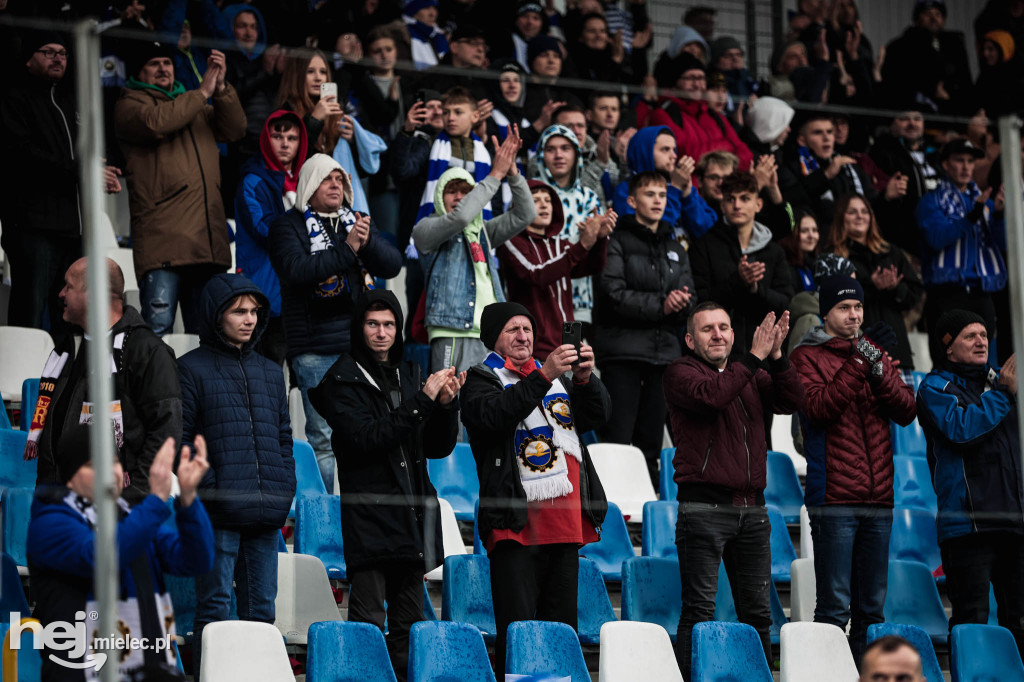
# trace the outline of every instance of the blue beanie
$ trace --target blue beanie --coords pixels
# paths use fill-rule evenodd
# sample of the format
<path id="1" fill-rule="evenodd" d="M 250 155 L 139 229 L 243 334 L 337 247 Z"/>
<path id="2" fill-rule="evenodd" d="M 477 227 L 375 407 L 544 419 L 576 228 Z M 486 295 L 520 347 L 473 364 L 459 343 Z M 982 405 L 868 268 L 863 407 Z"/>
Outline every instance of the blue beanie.
<path id="1" fill-rule="evenodd" d="M 407 0 L 404 5 L 403 12 L 406 15 L 411 17 L 421 10 L 430 7 L 438 7 L 438 0 Z"/>

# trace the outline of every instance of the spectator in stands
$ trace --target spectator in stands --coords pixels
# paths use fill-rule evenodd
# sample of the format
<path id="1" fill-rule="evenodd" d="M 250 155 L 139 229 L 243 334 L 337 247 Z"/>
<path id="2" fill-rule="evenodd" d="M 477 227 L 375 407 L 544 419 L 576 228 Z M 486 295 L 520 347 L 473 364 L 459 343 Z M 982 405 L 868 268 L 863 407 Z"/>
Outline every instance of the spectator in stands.
<path id="1" fill-rule="evenodd" d="M 940 316 L 935 330 L 945 353 L 922 382 L 917 399 L 920 422 L 927 440 L 929 463 L 938 499 L 937 529 L 947 590 L 952 607 L 950 629 L 962 623 L 989 623 L 989 589 L 994 588 L 1000 625 L 1011 630 L 1020 651 L 1024 651 L 1024 596 L 1019 579 L 1024 562 L 1024 534 L 1021 462 L 1016 407 L 1017 396 L 1016 357 L 1012 355 L 1001 368 L 990 365 L 987 323 L 980 315 L 966 310 L 952 309 Z"/>
<path id="2" fill-rule="evenodd" d="M 309 142 L 307 156 L 317 153 L 332 155 L 341 133 L 340 123 L 344 112 L 339 99 L 344 94 L 339 83 L 339 98 L 332 95 L 320 98 L 321 85 L 326 82 L 333 82 L 326 55 L 318 50 L 308 51 L 303 50 L 290 54 L 283 71 L 277 104 L 279 108 L 293 111 L 302 118 Z"/>
<path id="3" fill-rule="evenodd" d="M 919 201 L 927 193 L 935 189 L 941 174 L 929 157 L 934 148 L 924 136 L 924 115 L 918 109 L 909 109 L 894 117 L 888 130 L 878 135 L 862 163 L 871 176 L 876 187 L 884 185 L 893 177 L 906 178 L 907 193 L 895 201 L 892 207 L 892 218 L 883 228 L 883 236 L 890 242 L 907 252 L 913 261 L 919 261 L 919 240 L 914 212 Z"/>
<path id="4" fill-rule="evenodd" d="M 863 323 L 868 326 L 881 322 L 888 324 L 896 333 L 896 344 L 889 351 L 892 360 L 896 361 L 905 379 L 912 380 L 911 373 L 914 363 L 903 316 L 914 308 L 922 298 L 924 289 L 920 279 L 901 249 L 890 244 L 883 238 L 873 211 L 869 203 L 860 195 L 845 195 L 838 200 L 831 232 L 831 251 L 849 260 L 856 267 L 856 278 L 864 289 Z"/>
<path id="5" fill-rule="evenodd" d="M 533 311 L 535 316 L 534 355 L 544 359 L 561 344 L 563 322 L 574 322 L 571 279 L 599 275 L 605 266 L 608 237 L 615 225 L 615 214 L 612 210 L 595 220 L 584 220 L 579 227 L 579 240 L 575 244 L 561 234 L 564 226 L 564 212 L 556 190 L 540 181 L 528 181 L 537 216 L 526 230 L 514 236 L 499 249 L 501 268 L 506 274 L 505 280 L 509 299 Z"/>
<path id="6" fill-rule="evenodd" d="M 1024 5 L 1017 0 L 988 0 L 984 7 L 976 17 L 973 26 L 976 46 L 990 30 L 1004 30 L 1011 34 L 1014 44 L 1024 46 Z M 1021 55 L 1017 53 L 1015 59 L 1019 64 L 1021 61 Z"/>
<path id="7" fill-rule="evenodd" d="M 694 175 L 697 180 L 697 188 L 703 200 L 711 206 L 719 207 L 723 197 L 721 189 L 722 181 L 729 175 L 738 170 L 739 160 L 735 154 L 725 151 L 713 151 L 705 154 L 700 157 L 694 169 Z"/>
<path id="8" fill-rule="evenodd" d="M 619 182 L 619 168 L 611 156 L 611 133 L 602 133 L 600 138 L 596 140 L 588 136 L 587 113 L 582 106 L 575 104 L 567 104 L 557 108 L 552 117 L 553 123 L 569 129 L 580 143 L 580 155 L 582 162 L 581 183 L 597 195 L 600 205 L 605 205 L 605 186 L 614 187 Z M 537 176 L 538 157 L 533 157 L 528 170 L 531 176 Z"/>
<path id="9" fill-rule="evenodd" d="M 335 363 L 312 394 L 313 403 L 332 428 L 332 443 L 338 467 L 341 496 L 341 524 L 347 573 L 350 584 L 348 621 L 372 623 L 384 632 L 386 618 L 388 651 L 398 680 L 406 680 L 409 628 L 423 618 L 423 574 L 444 562 L 438 498 L 427 474 L 426 459 L 447 457 L 457 443 L 459 410 L 457 396 L 467 377 L 449 366 L 421 380 L 420 366 L 403 360 L 402 309 L 392 291 L 369 291 L 354 305 L 350 351 Z"/>
<path id="10" fill-rule="evenodd" d="M 170 598 L 164 586 L 164 572 L 187 577 L 203 574 L 213 565 L 213 531 L 202 503 L 197 498 L 197 486 L 208 469 L 203 438 L 198 437 L 193 458 L 188 447 L 184 448 L 176 472 L 180 492 L 171 509 L 170 504 L 175 446 L 172 438 L 165 440 L 147 472 L 152 491 L 133 508 L 119 499 L 116 530 L 121 561 L 117 597 L 117 618 L 120 624 L 132 623 L 131 638 L 148 638 L 150 642 L 170 636 Z M 93 585 L 95 565 L 96 493 L 95 488 L 88 427 L 76 423 L 61 436 L 58 447 L 66 466 L 57 482 L 36 489 L 27 535 L 27 553 L 36 603 L 33 614 L 45 628 L 62 628 L 70 634 L 70 624 L 80 623 L 88 604 L 95 604 Z M 124 648 L 114 664 L 118 669 L 118 679 L 176 680 L 185 678 L 177 670 L 174 652 Z M 54 644 L 54 649 L 42 648 L 42 679 L 86 679 L 81 669 L 91 667 L 83 652 L 77 656 Z M 117 455 L 113 460 L 113 492 L 116 497 L 123 491 L 125 472 Z M 79 665 L 79 671 L 69 671 L 67 661 Z M 166 523 L 174 515 L 174 528 Z M 85 644 L 85 627 L 79 631 Z"/>
<path id="11" fill-rule="evenodd" d="M 135 270 L 140 279 L 141 308 L 146 322 L 159 337 L 171 331 L 179 302 L 186 333 L 198 332 L 198 298 L 208 279 L 231 265 L 227 226 L 220 191 L 219 157 L 217 143 L 238 140 L 245 132 L 245 116 L 234 88 L 225 81 L 225 57 L 218 50 L 211 51 L 206 74 L 199 89 L 187 92 L 175 79 L 169 48 L 156 43 L 139 43 L 130 63 L 131 76 L 114 109 L 116 132 L 126 159 L 131 215 L 131 230 Z"/>
<path id="12" fill-rule="evenodd" d="M 438 0 L 405 0 L 402 14 L 402 18 L 409 32 L 412 42 L 412 59 L 416 69 L 422 70 L 438 64 L 449 50 L 449 43 L 443 31 L 437 26 Z"/>
<path id="13" fill-rule="evenodd" d="M 124 278 L 120 268 L 112 259 L 105 259 L 110 293 L 109 312 L 111 327 L 104 343 L 109 343 L 114 386 L 111 414 L 118 451 L 128 477 L 124 495 L 129 502 L 138 503 L 148 493 L 147 473 L 160 446 L 167 439 L 181 440 L 181 397 L 173 351 L 155 336 L 135 309 L 124 304 Z M 35 406 L 25 454 L 26 459 L 38 458 L 36 486 L 60 481 L 70 475 L 56 447 L 62 435 L 76 424 L 92 422 L 92 404 L 88 398 L 87 354 L 91 338 L 80 340 L 69 334 L 61 339 L 41 370 L 40 395 Z M 74 329 L 87 332 L 87 261 L 83 257 L 71 265 L 64 277 L 64 286 L 60 293 L 63 304 L 63 319 Z"/>
<path id="14" fill-rule="evenodd" d="M 916 648 L 904 638 L 894 635 L 887 635 L 873 641 L 866 649 L 862 658 L 859 682 L 925 682 L 921 657 Z"/>
<path id="15" fill-rule="evenodd" d="M 915 103 L 925 104 L 933 111 L 948 113 L 961 113 L 964 107 L 970 107 L 971 80 L 963 33 L 945 30 L 947 9 L 943 0 L 915 0 L 913 7 L 913 24 L 886 46 L 886 55 L 881 70 L 884 101 L 897 108 L 905 108 Z"/>
<path id="16" fill-rule="evenodd" d="M 281 312 L 280 281 L 271 263 L 268 248 L 269 231 L 271 223 L 295 205 L 298 176 L 305 159 L 308 143 L 304 126 L 296 114 L 279 109 L 269 116 L 260 139 L 260 154 L 251 158 L 242 168 L 242 178 L 236 196 L 236 267 L 238 272 L 244 274 L 256 284 L 268 299 L 268 323 L 257 345 L 258 351 L 279 365 L 285 361 L 287 346 Z"/>
<path id="17" fill-rule="evenodd" d="M 744 113 L 746 127 L 740 130 L 740 136 L 755 155 L 770 154 L 775 155 L 777 164 L 782 165 L 782 146 L 791 131 L 790 126 L 795 113 L 794 109 L 778 97 L 764 96 L 756 99 Z"/>
<path id="18" fill-rule="evenodd" d="M 526 72 L 516 60 L 508 60 L 492 66 L 500 73 L 498 81 L 491 86 L 491 101 L 495 107 L 487 121 L 487 136 L 496 136 L 501 142 L 507 136 L 513 124 L 517 124 L 523 136 L 523 151 L 528 151 L 534 145 L 539 133 L 525 117 L 524 106 L 526 94 Z"/>
<path id="19" fill-rule="evenodd" d="M 835 275 L 820 281 L 819 307 L 824 326 L 808 331 L 791 356 L 807 394 L 800 416 L 808 469 L 805 496 L 815 548 L 816 604 L 814 621 L 832 624 L 844 629 L 850 621 L 850 645 L 855 661 L 861 661 L 870 624 L 883 622 L 892 516 L 894 463 L 890 435 L 890 420 L 905 427 L 915 418 L 914 395 L 886 352 L 896 344 L 896 332 L 882 321 L 858 333 L 863 320 L 864 290 L 857 279 Z"/>
<path id="20" fill-rule="evenodd" d="M 711 41 L 714 33 L 716 9 L 706 6 L 694 6 L 689 8 L 683 16 L 682 23 L 694 29 L 707 41 Z"/>
<path id="21" fill-rule="evenodd" d="M 433 214 L 419 221 L 413 231 L 413 242 L 422 259 L 425 277 L 425 318 L 430 344 L 430 366 L 435 371 L 454 366 L 459 373 L 478 363 L 487 354 L 481 339 L 481 316 L 486 305 L 505 300 L 492 251 L 528 226 L 536 215 L 528 187 L 515 164 L 520 140 L 514 131 L 499 147 L 487 176 L 478 181 L 463 168 L 451 167 L 434 183 L 427 183 L 433 192 Z M 493 219 L 485 214 L 485 208 L 507 177 L 513 196 L 511 210 Z"/>
<path id="22" fill-rule="evenodd" d="M 974 311 L 983 317 L 989 330 L 995 330 L 997 316 L 992 296 L 1007 286 L 1007 273 L 1003 255 L 1006 245 L 1006 228 L 1003 216 L 1004 196 L 1002 187 L 981 191 L 972 179 L 976 160 L 983 156 L 983 152 L 965 139 L 959 138 L 945 144 L 938 158 L 944 173 L 935 190 L 924 195 L 917 206 L 916 215 L 921 243 L 921 255 L 924 284 L 927 290 L 924 318 L 929 331 L 929 345 L 933 363 L 938 364 L 946 354 L 935 331 L 938 319 L 944 311 L 955 308 Z"/>
<path id="23" fill-rule="evenodd" d="M 185 443 L 196 441 L 198 434 L 205 434 L 210 470 L 199 486 L 214 529 L 214 569 L 196 578 L 195 646 L 193 650 L 193 675 L 200 679 L 203 628 L 210 623 L 229 619 L 233 581 L 240 620 L 274 623 L 277 586 L 277 556 L 280 534 L 296 491 L 296 480 L 287 392 L 280 364 L 254 352 L 270 318 L 269 299 L 250 280 L 238 274 L 220 274 L 211 279 L 203 290 L 200 347 L 179 358 L 178 369 L 182 393 L 182 438 Z"/>
<path id="24" fill-rule="evenodd" d="M 480 484 L 479 533 L 489 556 L 496 631 L 494 666 L 497 678 L 505 679 L 505 634 L 510 623 L 521 620 L 550 620 L 577 627 L 577 583 L 580 545 L 596 541 L 608 507 L 604 490 L 581 434 L 601 426 L 611 415 L 611 400 L 607 390 L 594 372 L 594 354 L 590 345 L 582 344 L 579 355 L 572 344 L 559 345 L 542 364 L 533 356 L 534 321 L 530 312 L 517 303 L 491 303 L 482 315 L 481 338 L 490 352 L 482 363 L 470 369 L 462 395 L 462 414 L 476 462 Z"/>
<path id="25" fill-rule="evenodd" d="M 815 265 L 821 251 L 820 237 L 816 218 L 812 212 L 804 207 L 800 207 L 794 213 L 794 221 L 796 228 L 790 235 L 778 242 L 786 253 L 790 268 L 792 283 L 797 293 L 805 291 L 816 292 L 817 288 L 813 276 Z"/>
<path id="26" fill-rule="evenodd" d="M 543 5 L 535 0 L 522 0 L 515 11 L 515 18 L 510 37 L 511 43 L 504 50 L 499 52 L 498 56 L 511 57 L 523 67 L 527 73 L 531 70 L 528 57 L 528 42 L 538 35 L 547 33 L 547 22 Z"/>
<path id="27" fill-rule="evenodd" d="M 652 483 L 658 488 L 660 454 L 667 408 L 661 379 L 668 365 L 681 354 L 679 336 L 689 310 L 695 302 L 695 288 L 686 249 L 674 237 L 672 225 L 662 220 L 667 202 L 667 179 L 657 171 L 646 171 L 632 176 L 628 201 L 635 213 L 621 217 L 609 241 L 607 263 L 599 278 L 594 317 L 596 351 L 601 358 L 601 376 L 614 397 L 612 417 L 602 431 L 602 440 L 634 445 L 643 451 Z"/>
<path id="28" fill-rule="evenodd" d="M 450 50 L 439 62 L 439 68 L 445 69 L 439 73 L 437 68 L 427 68 L 415 82 L 445 93 L 455 87 L 465 88 L 470 91 L 481 110 L 484 106 L 480 101 L 489 98 L 489 81 L 484 79 L 482 75 L 487 64 L 487 44 L 484 30 L 471 24 L 461 23 L 450 33 Z M 449 71 L 453 67 L 461 70 L 457 75 Z M 485 119 L 486 115 L 481 115 L 481 120 Z"/>
<path id="29" fill-rule="evenodd" d="M 525 105 L 526 117 L 536 125 L 539 118 L 541 131 L 546 125 L 545 114 L 551 112 L 563 104 L 581 104 L 581 94 L 560 85 L 558 78 L 563 75 L 564 60 L 561 43 L 555 38 L 545 35 L 539 35 L 530 40 L 528 47 L 529 68 L 533 76 L 527 93 Z"/>
<path id="30" fill-rule="evenodd" d="M 703 35 L 692 26 L 677 26 L 670 37 L 670 42 L 663 55 L 659 57 L 658 63 L 665 64 L 675 59 L 683 52 L 689 53 L 696 58 L 703 64 L 707 62 L 710 52 L 709 44 Z M 657 75 L 657 65 L 655 69 Z"/>
<path id="31" fill-rule="evenodd" d="M 582 17 L 582 29 L 577 42 L 570 47 L 570 53 L 578 73 L 578 77 L 603 82 L 623 83 L 636 82 L 633 59 L 643 60 L 643 63 L 635 65 L 641 70 L 646 66 L 646 51 L 627 54 L 621 33 L 612 36 L 609 31 L 607 19 L 601 14 L 589 13 Z"/>
<path id="32" fill-rule="evenodd" d="M 759 323 L 769 312 L 781 316 L 787 309 L 794 292 L 785 254 L 780 246 L 772 240 L 772 230 L 755 219 L 764 204 L 758 196 L 757 180 L 751 173 L 735 172 L 722 181 L 722 217 L 716 227 L 694 242 L 689 253 L 698 298 L 703 301 L 715 301 L 729 312 L 735 333 L 735 344 L 738 352 L 750 349 Z"/>
<path id="33" fill-rule="evenodd" d="M 789 314 L 785 312 L 777 322 L 774 313 L 769 313 L 756 329 L 751 347 L 731 362 L 734 334 L 728 313 L 721 305 L 709 300 L 694 307 L 688 319 L 685 341 L 692 353 L 674 361 L 664 375 L 665 393 L 676 451 L 673 461 L 679 501 L 676 542 L 682 581 L 682 606 L 675 653 L 684 679 L 690 679 L 691 635 L 695 623 L 713 620 L 719 567 L 724 560 L 740 621 L 756 628 L 771 668 L 770 623 L 770 530 L 764 498 L 767 465 L 766 414 L 789 414 L 800 408 L 804 395 L 800 380 L 780 350 L 789 328 Z"/>
<path id="34" fill-rule="evenodd" d="M 8 160 L 0 182 L 0 219 L 3 225 L 2 243 L 11 271 L 11 285 L 7 325 L 44 329 L 44 312 L 49 308 L 49 329 L 56 338 L 69 331 L 59 315 L 62 308 L 59 297 L 62 273 L 81 255 L 82 249 L 76 145 L 78 127 L 72 88 L 62 84 L 68 61 L 67 40 L 56 32 L 25 33 L 22 42 L 25 67 L 0 99 L 0 128 L 4 153 Z M 107 192 L 121 191 L 117 176 L 121 171 L 108 166 L 104 171 Z"/>
<path id="35" fill-rule="evenodd" d="M 823 103 L 827 97 L 829 84 L 833 69 L 832 63 L 822 58 L 809 59 L 806 45 L 794 36 L 775 48 L 770 59 L 772 76 L 768 80 L 768 94 L 791 104 L 797 101 L 818 104 Z M 798 19 L 804 15 L 795 15 Z"/>
<path id="36" fill-rule="evenodd" d="M 375 278 L 390 278 L 397 275 L 401 267 L 401 254 L 373 226 L 370 216 L 351 210 L 353 193 L 350 178 L 335 160 L 325 155 L 315 154 L 307 160 L 300 171 L 294 207 L 270 224 L 269 257 L 281 283 L 282 309 L 289 359 L 301 393 L 306 420 L 306 436 L 317 457 L 326 490 L 333 490 L 334 462 L 330 442 L 330 428 L 309 402 L 308 392 L 318 384 L 327 370 L 349 346 L 349 333 L 353 303 L 362 292 L 374 288 Z"/>
<path id="37" fill-rule="evenodd" d="M 1014 61 L 1016 50 L 1014 38 L 1008 31 L 996 29 L 988 32 L 983 36 L 979 51 L 979 75 L 974 85 L 973 94 L 970 99 L 974 107 L 979 107 L 988 117 L 997 118 L 1024 110 L 1024 98 L 1021 93 L 1022 81 L 1021 60 Z"/>
<path id="38" fill-rule="evenodd" d="M 780 170 L 780 182 L 783 195 L 791 204 L 809 206 L 816 214 L 824 243 L 830 243 L 828 228 L 831 224 L 837 198 L 849 193 L 864 195 L 879 215 L 888 218 L 894 202 L 907 193 L 907 178 L 900 175 L 891 176 L 882 194 L 874 188 L 868 175 L 853 157 L 835 153 L 835 127 L 831 114 L 823 112 L 810 112 L 800 124 L 796 148 Z"/>
<path id="39" fill-rule="evenodd" d="M 730 113 L 734 112 L 741 103 L 745 103 L 751 95 L 756 95 L 758 88 L 757 83 L 745 65 L 745 53 L 739 41 L 731 36 L 721 36 L 710 43 L 710 50 L 709 67 L 724 76 L 725 83 L 728 94 L 731 100 L 728 109 Z"/>
<path id="40" fill-rule="evenodd" d="M 650 126 L 642 129 L 631 136 L 626 153 L 631 174 L 652 171 L 658 172 L 667 179 L 667 202 L 662 219 L 674 227 L 676 238 L 697 239 L 713 227 L 717 217 L 714 212 L 694 189 L 691 178 L 695 165 L 694 159 L 685 155 L 677 156 L 675 137 L 667 126 Z M 612 203 L 616 212 L 623 216 L 632 214 L 634 210 L 628 201 L 629 191 L 629 181 L 625 180 L 616 187 Z"/>

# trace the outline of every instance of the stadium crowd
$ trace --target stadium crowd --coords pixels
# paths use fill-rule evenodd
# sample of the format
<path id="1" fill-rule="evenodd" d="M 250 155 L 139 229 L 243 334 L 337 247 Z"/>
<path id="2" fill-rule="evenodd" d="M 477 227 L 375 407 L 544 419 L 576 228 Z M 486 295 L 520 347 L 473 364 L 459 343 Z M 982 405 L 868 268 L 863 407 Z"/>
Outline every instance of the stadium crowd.
<path id="1" fill-rule="evenodd" d="M 740 39 L 717 31 L 713 7 L 691 6 L 657 55 L 646 0 L 533 1 L 417 0 L 66 2 L 0 0 L 0 17 L 70 20 L 95 15 L 104 29 L 100 65 L 78 63 L 67 32 L 0 25 L 1 242 L 11 271 L 8 325 L 48 329 L 55 341 L 25 454 L 39 463 L 29 560 L 43 618 L 66 619 L 88 599 L 86 545 L 61 549 L 60 534 L 89 521 L 93 490 L 80 425 L 90 421 L 86 364 L 86 281 L 77 157 L 76 69 L 100 67 L 106 128 L 105 189 L 128 194 L 135 283 L 110 261 L 110 349 L 125 504 L 121 526 L 152 556 L 125 569 L 126 594 L 160 588 L 160 570 L 197 575 L 196 629 L 227 617 L 234 580 L 240 618 L 274 623 L 277 541 L 296 487 L 287 388 L 300 388 L 306 428 L 327 491 L 340 487 L 351 618 L 385 627 L 396 674 L 404 680 L 410 625 L 420 618 L 422 575 L 443 561 L 435 495 L 425 465 L 468 438 L 478 465 L 481 539 L 489 553 L 498 636 L 495 670 L 502 673 L 507 625 L 534 617 L 576 624 L 576 550 L 599 536 L 607 501 L 581 434 L 642 449 L 656 490 L 665 428 L 674 440 L 683 607 L 677 656 L 688 680 L 691 628 L 713 616 L 719 562 L 726 561 L 740 620 L 757 628 L 771 662 L 765 465 L 773 414 L 794 414 L 807 471 L 806 501 L 816 548 L 817 620 L 846 627 L 859 662 L 869 624 L 882 622 L 894 491 L 890 423 L 921 421 L 939 503 L 938 534 L 955 623 L 986 622 L 990 580 L 1005 622 L 1024 651 L 1024 514 L 1006 259 L 1005 192 L 1022 190 L 1021 179 L 1002 179 L 994 118 L 1024 110 L 1024 0 L 987 0 L 970 40 L 946 27 L 943 0 L 907 1 L 907 30 L 880 50 L 864 35 L 855 0 L 800 0 L 766 75 L 751 71 Z M 168 438 L 182 448 L 182 495 L 174 508 L 183 548 L 165 554 L 167 505 Z M 184 331 L 200 336 L 200 348 L 177 359 L 158 339 L 172 331 L 179 308 Z M 927 332 L 932 371 L 916 392 L 910 332 Z M 134 622 L 157 616 L 138 596 Z M 139 310 L 125 303 L 124 291 L 138 287 Z M 966 51 L 977 50 L 979 73 L 972 78 Z M 401 274 L 405 301 L 386 289 Z"/>

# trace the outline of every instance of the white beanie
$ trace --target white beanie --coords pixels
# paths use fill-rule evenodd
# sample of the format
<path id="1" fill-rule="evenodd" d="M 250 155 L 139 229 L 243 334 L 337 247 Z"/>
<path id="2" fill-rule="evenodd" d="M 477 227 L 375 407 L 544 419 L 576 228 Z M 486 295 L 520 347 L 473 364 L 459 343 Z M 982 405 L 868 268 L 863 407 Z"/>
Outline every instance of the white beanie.
<path id="1" fill-rule="evenodd" d="M 304 162 L 299 174 L 296 190 L 296 207 L 302 212 L 323 181 L 335 170 L 341 171 L 343 178 L 343 196 L 346 203 L 351 207 L 353 200 L 353 191 L 350 176 L 336 160 L 326 154 L 316 153 Z"/>
<path id="2" fill-rule="evenodd" d="M 747 120 L 750 127 L 759 140 L 764 143 L 771 143 L 782 133 L 792 120 L 795 113 L 794 109 L 782 100 L 774 97 L 766 96 L 757 98 L 746 113 Z"/>

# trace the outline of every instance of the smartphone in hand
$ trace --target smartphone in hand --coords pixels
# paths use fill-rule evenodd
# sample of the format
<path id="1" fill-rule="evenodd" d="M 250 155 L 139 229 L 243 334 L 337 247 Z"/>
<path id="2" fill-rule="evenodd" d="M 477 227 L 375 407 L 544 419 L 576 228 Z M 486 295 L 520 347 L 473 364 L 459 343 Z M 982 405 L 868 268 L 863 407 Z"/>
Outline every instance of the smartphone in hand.
<path id="1" fill-rule="evenodd" d="M 333 96 L 337 101 L 338 90 L 338 86 L 336 82 L 325 82 L 320 84 L 320 98 L 323 99 L 329 96 Z"/>
<path id="2" fill-rule="evenodd" d="M 578 321 L 564 321 L 562 329 L 562 345 L 570 344 L 574 345 L 577 356 L 577 359 L 581 357 L 582 334 L 582 323 Z M 574 365 L 579 364 L 579 359 L 575 362 Z"/>

